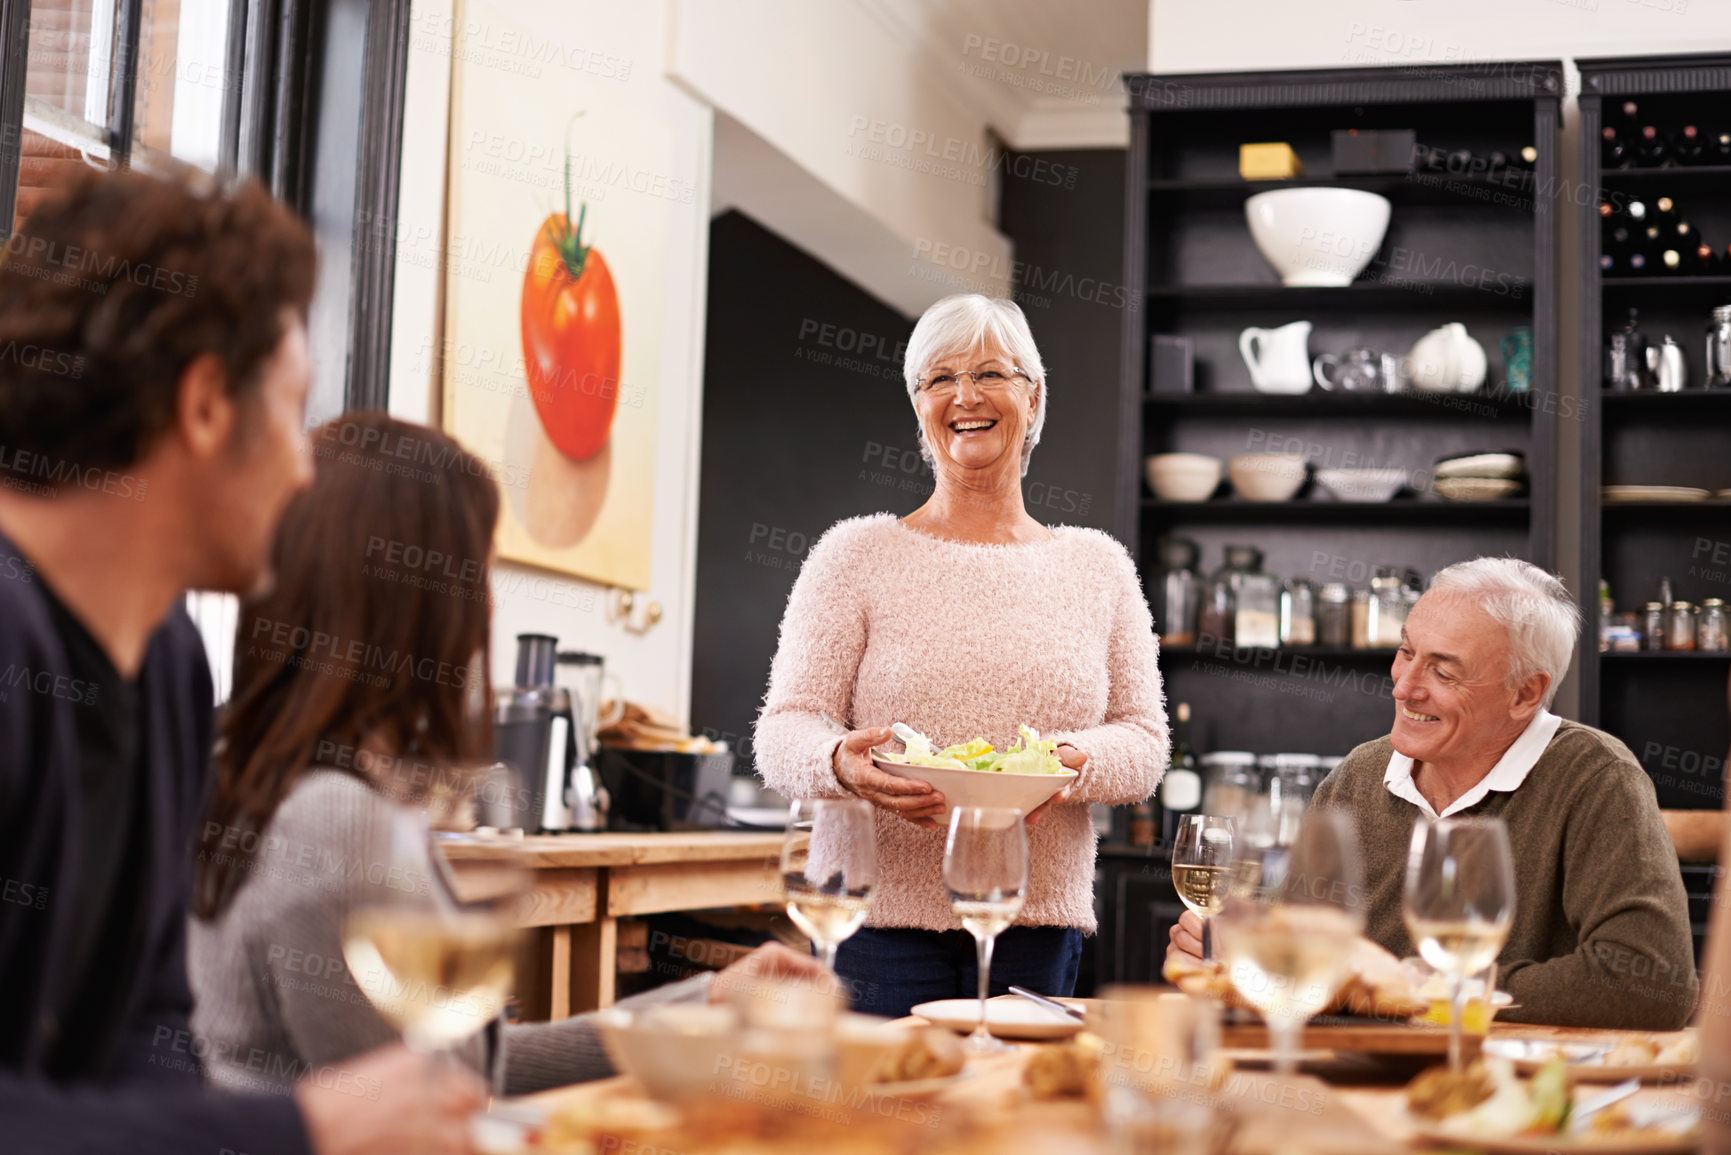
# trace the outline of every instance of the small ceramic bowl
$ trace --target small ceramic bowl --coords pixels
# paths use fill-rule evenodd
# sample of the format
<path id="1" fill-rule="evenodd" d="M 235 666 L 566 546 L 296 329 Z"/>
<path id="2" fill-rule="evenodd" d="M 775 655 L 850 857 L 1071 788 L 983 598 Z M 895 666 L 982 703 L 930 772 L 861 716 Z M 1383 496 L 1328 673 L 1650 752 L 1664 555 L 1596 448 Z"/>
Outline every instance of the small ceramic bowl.
<path id="1" fill-rule="evenodd" d="M 1245 500 L 1261 502 L 1283 502 L 1291 499 L 1305 483 L 1308 468 L 1306 455 L 1267 453 L 1238 455 L 1229 459 L 1228 472 L 1234 489 Z"/>
<path id="2" fill-rule="evenodd" d="M 1179 502 L 1199 502 L 1208 500 L 1217 488 L 1222 477 L 1222 462 L 1217 458 L 1203 454 L 1179 452 L 1154 455 L 1145 459 L 1145 472 L 1149 487 L 1160 500 Z"/>

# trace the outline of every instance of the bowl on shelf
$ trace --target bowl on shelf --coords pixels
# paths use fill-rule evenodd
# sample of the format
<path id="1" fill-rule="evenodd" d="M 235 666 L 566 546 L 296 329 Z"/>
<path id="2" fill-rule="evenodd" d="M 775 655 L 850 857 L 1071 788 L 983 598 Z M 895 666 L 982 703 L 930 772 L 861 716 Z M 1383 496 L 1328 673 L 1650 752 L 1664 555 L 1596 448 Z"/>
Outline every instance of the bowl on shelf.
<path id="1" fill-rule="evenodd" d="M 1228 460 L 1228 472 L 1234 489 L 1245 500 L 1263 502 L 1282 502 L 1291 499 L 1305 483 L 1308 468 L 1307 457 L 1302 454 L 1264 453 L 1237 455 Z"/>
<path id="2" fill-rule="evenodd" d="M 1514 478 L 1468 477 L 1440 478 L 1433 480 L 1433 489 L 1439 496 L 1452 501 L 1489 501 L 1500 500 L 1514 496 L 1523 488 L 1523 481 Z"/>
<path id="3" fill-rule="evenodd" d="M 1391 207 L 1387 198 L 1366 191 L 1346 188 L 1309 187 L 1273 190 L 1250 196 L 1245 203 L 1245 213 L 1253 241 L 1286 286 L 1346 287 L 1367 266 L 1380 247 L 1388 225 Z"/>
<path id="4" fill-rule="evenodd" d="M 1343 502 L 1379 503 L 1389 501 L 1408 482 L 1408 471 L 1397 468 L 1332 468 L 1317 471 L 1316 478 L 1317 484 Z"/>
<path id="5" fill-rule="evenodd" d="M 1524 455 L 1517 451 L 1483 451 L 1439 459 L 1433 470 L 1433 476 L 1438 479 L 1453 478 L 1498 478 L 1519 479 L 1525 476 Z"/>
<path id="6" fill-rule="evenodd" d="M 1205 502 L 1218 487 L 1222 474 L 1222 463 L 1218 458 L 1198 453 L 1177 452 L 1154 455 L 1145 459 L 1145 474 L 1150 489 L 1162 500 L 1176 502 Z"/>

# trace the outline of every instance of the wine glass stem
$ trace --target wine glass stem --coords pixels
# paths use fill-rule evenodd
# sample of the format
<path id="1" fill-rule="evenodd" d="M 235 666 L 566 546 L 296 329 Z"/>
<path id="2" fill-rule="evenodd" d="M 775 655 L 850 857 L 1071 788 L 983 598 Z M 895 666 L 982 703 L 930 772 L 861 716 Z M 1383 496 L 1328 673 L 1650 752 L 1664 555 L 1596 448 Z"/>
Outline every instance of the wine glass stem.
<path id="1" fill-rule="evenodd" d="M 1274 1044 L 1276 1074 L 1283 1076 L 1294 1076 L 1298 1070 L 1299 1047 L 1304 1019 L 1283 1015 L 1270 1017 L 1267 1021 L 1269 1033 Z"/>
<path id="2" fill-rule="evenodd" d="M 1462 1068 L 1463 996 L 1463 978 L 1457 970 L 1451 977 L 1449 1058 L 1450 1070 L 1458 1073 Z"/>
<path id="3" fill-rule="evenodd" d="M 972 1037 L 980 1042 L 988 1042 L 991 1037 L 987 1027 L 987 1004 L 989 996 L 989 977 L 995 940 L 995 935 L 976 935 L 978 970 L 979 1023 Z"/>
<path id="4" fill-rule="evenodd" d="M 835 972 L 837 955 L 840 943 L 835 941 L 824 941 L 820 945 L 822 963 L 831 973 Z"/>
<path id="5" fill-rule="evenodd" d="M 1211 926 L 1211 919 L 1202 916 L 1201 948 L 1203 961 L 1210 961 L 1214 960 L 1214 955 Z"/>

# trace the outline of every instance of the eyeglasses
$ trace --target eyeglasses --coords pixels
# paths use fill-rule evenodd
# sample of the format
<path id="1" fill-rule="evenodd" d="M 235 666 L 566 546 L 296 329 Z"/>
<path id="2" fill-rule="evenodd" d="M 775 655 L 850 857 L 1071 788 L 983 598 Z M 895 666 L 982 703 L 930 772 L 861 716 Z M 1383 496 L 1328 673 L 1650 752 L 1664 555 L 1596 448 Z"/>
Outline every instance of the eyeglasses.
<path id="1" fill-rule="evenodd" d="M 920 392 L 941 396 L 953 394 L 959 387 L 961 377 L 971 377 L 976 387 L 984 391 L 998 391 L 1007 387 L 1014 378 L 1031 379 L 1019 369 L 1008 369 L 989 368 L 975 371 L 942 372 L 933 374 L 919 382 Z"/>

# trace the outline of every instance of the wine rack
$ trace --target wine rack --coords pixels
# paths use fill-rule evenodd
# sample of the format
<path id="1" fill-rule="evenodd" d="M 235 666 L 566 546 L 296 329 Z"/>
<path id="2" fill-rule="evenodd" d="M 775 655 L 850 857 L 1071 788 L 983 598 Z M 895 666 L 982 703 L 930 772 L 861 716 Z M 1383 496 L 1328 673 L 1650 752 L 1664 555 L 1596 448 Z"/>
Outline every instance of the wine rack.
<path id="1" fill-rule="evenodd" d="M 1691 123 L 1710 152 L 1725 135 L 1731 148 L 1731 54 L 1581 59 L 1579 188 L 1617 210 L 1641 203 L 1650 213 L 1662 198 L 1709 243 L 1716 257 L 1708 267 L 1633 276 L 1606 239 L 1598 211 L 1586 204 L 1577 241 L 1584 281 L 1580 325 L 1583 407 L 1579 430 L 1582 463 L 1580 597 L 1587 626 L 1579 661 L 1580 719 L 1621 737 L 1653 778 L 1661 806 L 1680 810 L 1721 806 L 1720 770 L 1731 739 L 1726 707 L 1731 655 L 1699 653 L 1599 653 L 1593 643 L 1598 617 L 1597 578 L 1607 578 L 1618 611 L 1637 611 L 1655 596 L 1661 578 L 1670 578 L 1677 597 L 1698 604 L 1710 596 L 1731 600 L 1731 567 L 1713 561 L 1731 551 L 1731 501 L 1604 503 L 1600 495 L 1603 484 L 1683 485 L 1715 491 L 1731 488 L 1731 388 L 1704 389 L 1705 332 L 1712 307 L 1731 304 L 1731 163 L 1710 155 L 1683 164 L 1672 154 L 1663 166 L 1607 167 L 1604 129 L 1626 136 L 1650 126 L 1668 153 Z M 1669 334 L 1683 347 L 1690 387 L 1678 394 L 1607 390 L 1605 345 L 1637 309 L 1639 330 L 1656 345 Z"/>

